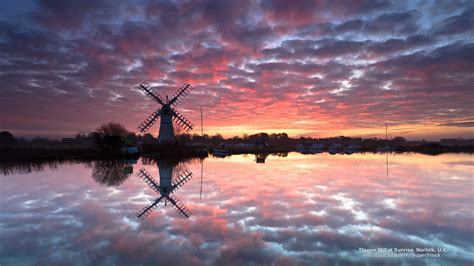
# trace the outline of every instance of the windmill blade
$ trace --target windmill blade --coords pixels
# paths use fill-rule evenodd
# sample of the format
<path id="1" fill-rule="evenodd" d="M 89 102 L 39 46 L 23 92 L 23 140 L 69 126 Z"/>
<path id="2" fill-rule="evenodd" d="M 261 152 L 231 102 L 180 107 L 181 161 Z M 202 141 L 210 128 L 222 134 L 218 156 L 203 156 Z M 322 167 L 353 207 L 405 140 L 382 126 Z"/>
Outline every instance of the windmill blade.
<path id="1" fill-rule="evenodd" d="M 189 132 L 192 128 L 193 130 L 194 125 L 189 121 L 181 114 L 174 109 L 172 107 L 173 115 L 173 120 L 179 125 L 187 132 Z"/>
<path id="2" fill-rule="evenodd" d="M 153 212 L 158 205 L 160 201 L 164 198 L 162 195 L 161 197 L 152 202 L 148 205 L 138 212 L 137 211 L 136 216 L 139 220 L 143 220 Z"/>
<path id="3" fill-rule="evenodd" d="M 172 98 L 171 96 L 170 104 L 175 105 L 182 101 L 183 98 L 190 93 L 193 88 L 189 83 L 185 83 L 175 94 Z"/>
<path id="4" fill-rule="evenodd" d="M 176 196 L 172 195 L 168 197 L 167 197 L 170 202 L 178 213 L 179 214 L 184 218 L 188 218 L 190 217 L 192 213 L 191 212 L 188 208 L 186 208 L 182 202 L 178 200 Z"/>
<path id="5" fill-rule="evenodd" d="M 157 93 L 155 89 L 154 89 L 148 84 L 144 82 L 145 83 L 141 83 L 137 88 L 138 88 L 146 92 L 147 95 L 162 105 L 165 105 L 165 100 Z"/>
<path id="6" fill-rule="evenodd" d="M 155 192 L 160 193 L 160 187 L 158 182 L 143 168 L 138 172 L 138 176 L 145 181 L 146 184 L 152 188 Z"/>
<path id="7" fill-rule="evenodd" d="M 143 133 L 146 132 L 156 122 L 158 118 L 161 114 L 161 109 L 154 111 L 144 122 L 142 122 L 138 127 L 138 128 L 142 134 Z"/>
<path id="8" fill-rule="evenodd" d="M 192 172 L 187 169 L 186 169 L 182 175 L 181 173 L 181 177 L 180 175 L 177 180 L 173 181 L 173 185 L 172 186 L 170 194 L 171 193 L 172 193 L 181 187 L 186 183 L 192 178 Z"/>

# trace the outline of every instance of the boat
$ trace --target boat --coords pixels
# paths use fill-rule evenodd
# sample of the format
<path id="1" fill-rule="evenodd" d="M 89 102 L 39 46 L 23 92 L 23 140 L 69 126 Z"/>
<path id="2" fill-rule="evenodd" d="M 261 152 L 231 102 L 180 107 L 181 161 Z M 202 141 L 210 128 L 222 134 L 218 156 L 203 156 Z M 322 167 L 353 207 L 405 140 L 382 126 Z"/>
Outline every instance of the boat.
<path id="1" fill-rule="evenodd" d="M 396 150 L 397 149 L 388 145 L 385 145 L 387 146 L 377 148 L 377 151 L 384 153 L 385 152 L 391 152 Z M 385 139 L 387 143 L 389 142 L 388 135 L 389 135 L 387 123 L 385 123 L 386 133 L 386 139 Z"/>
<path id="2" fill-rule="evenodd" d="M 211 149 L 210 151 L 212 155 L 218 157 L 222 157 L 222 158 L 227 156 L 232 154 L 231 153 L 229 150 L 223 149 Z"/>

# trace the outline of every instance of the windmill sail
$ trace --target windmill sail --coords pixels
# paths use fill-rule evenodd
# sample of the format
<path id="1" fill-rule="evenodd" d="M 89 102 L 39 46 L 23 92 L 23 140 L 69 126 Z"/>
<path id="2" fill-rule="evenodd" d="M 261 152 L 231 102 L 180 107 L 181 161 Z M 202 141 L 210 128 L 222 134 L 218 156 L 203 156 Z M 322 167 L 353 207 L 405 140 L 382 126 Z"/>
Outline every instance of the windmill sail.
<path id="1" fill-rule="evenodd" d="M 184 173 L 176 180 L 173 183 L 172 188 L 170 193 L 172 193 L 181 187 L 186 183 L 192 178 L 192 172 L 190 172 L 187 168 Z"/>
<path id="2" fill-rule="evenodd" d="M 139 177 L 143 179 L 147 185 L 149 185 L 155 192 L 160 193 L 160 187 L 157 181 L 153 179 L 149 173 L 144 169 L 142 167 L 138 173 Z"/>
<path id="3" fill-rule="evenodd" d="M 143 168 L 139 170 L 138 175 L 141 179 L 157 193 L 161 196 L 155 200 L 138 212 L 137 211 L 136 217 L 141 220 L 145 219 L 149 215 L 150 215 L 160 202 L 161 202 L 163 199 L 166 207 L 168 201 L 183 218 L 189 218 L 191 214 L 191 211 L 185 207 L 183 203 L 176 198 L 172 193 L 173 193 L 180 188 L 192 178 L 192 173 L 188 168 L 175 180 L 171 183 L 171 176 L 168 176 L 169 180 L 170 181 L 166 181 L 166 175 L 159 181 L 164 183 L 159 183 Z"/>
<path id="4" fill-rule="evenodd" d="M 156 200 L 152 202 L 137 213 L 136 216 L 138 219 L 142 220 L 144 219 L 151 214 L 158 205 L 159 203 L 163 198 L 163 196 L 156 199 Z"/>
<path id="5" fill-rule="evenodd" d="M 189 132 L 192 128 L 193 130 L 194 125 L 189 121 L 181 114 L 174 109 L 172 109 L 173 113 L 173 120 L 179 125 L 187 132 Z"/>
<path id="6" fill-rule="evenodd" d="M 180 89 L 171 97 L 170 104 L 175 105 L 182 101 L 183 98 L 190 93 L 193 88 L 192 87 L 189 83 L 185 83 L 181 89 Z"/>
<path id="7" fill-rule="evenodd" d="M 162 105 L 165 105 L 165 101 L 150 85 L 146 83 L 142 83 L 136 88 L 139 88 L 146 92 L 147 95 Z"/>
<path id="8" fill-rule="evenodd" d="M 147 131 L 158 119 L 161 114 L 161 109 L 154 111 L 144 122 L 142 122 L 138 127 L 138 129 L 143 133 Z"/>
<path id="9" fill-rule="evenodd" d="M 178 200 L 176 196 L 172 195 L 167 199 L 172 203 L 172 204 L 176 211 L 184 218 L 188 218 L 190 217 L 192 213 L 191 212 L 182 202 Z"/>

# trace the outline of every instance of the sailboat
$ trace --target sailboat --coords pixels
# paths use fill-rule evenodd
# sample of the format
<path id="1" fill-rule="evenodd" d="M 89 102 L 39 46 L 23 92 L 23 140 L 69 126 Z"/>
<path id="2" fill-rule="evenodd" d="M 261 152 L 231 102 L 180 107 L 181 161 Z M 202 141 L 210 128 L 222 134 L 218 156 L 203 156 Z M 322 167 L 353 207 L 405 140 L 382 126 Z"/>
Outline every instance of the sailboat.
<path id="1" fill-rule="evenodd" d="M 395 148 L 393 147 L 391 147 L 387 144 L 387 145 L 381 148 L 378 148 L 377 151 L 382 152 L 390 152 L 395 150 Z M 387 123 L 385 123 L 386 133 L 386 142 L 388 142 L 389 138 L 388 140 L 388 127 Z"/>

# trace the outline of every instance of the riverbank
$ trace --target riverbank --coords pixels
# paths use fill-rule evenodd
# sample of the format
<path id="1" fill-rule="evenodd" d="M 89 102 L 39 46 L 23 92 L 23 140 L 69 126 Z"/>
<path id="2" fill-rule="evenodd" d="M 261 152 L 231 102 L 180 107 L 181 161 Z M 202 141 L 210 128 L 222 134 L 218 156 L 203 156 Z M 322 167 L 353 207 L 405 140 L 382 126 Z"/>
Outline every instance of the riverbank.
<path id="1" fill-rule="evenodd" d="M 129 153 L 122 151 L 122 149 L 107 150 L 99 149 L 89 145 L 20 145 L 4 147 L 0 147 L 0 161 L 5 162 L 43 160 L 90 160 L 113 159 L 136 159 L 140 157 L 165 158 L 181 159 L 194 158 L 203 158 L 208 156 L 207 150 L 203 148 L 185 145 L 171 144 L 163 145 L 155 144 L 141 145 L 135 153 Z"/>
<path id="2" fill-rule="evenodd" d="M 43 145 L 39 146 L 29 145 L 0 147 L 0 161 L 4 162 L 19 161 L 44 160 L 90 160 L 113 159 L 136 159 L 141 156 L 162 159 L 172 158 L 173 159 L 204 158 L 208 156 L 208 151 L 212 153 L 213 149 L 218 148 L 213 146 L 193 145 L 178 144 L 172 144 L 163 145 L 155 144 L 148 144 L 140 146 L 137 153 L 124 153 L 120 150 L 110 151 L 102 150 L 86 145 Z M 432 155 L 436 155 L 444 153 L 474 153 L 474 146 L 470 145 L 464 146 L 445 146 L 437 144 L 426 144 L 428 145 L 385 147 L 360 147 L 359 149 L 347 151 L 342 148 L 338 150 L 331 150 L 327 147 L 316 150 L 309 149 L 304 151 L 298 150 L 294 147 L 287 146 L 258 148 L 249 148 L 229 147 L 225 149 L 229 155 L 234 154 L 263 154 L 286 153 L 297 151 L 303 153 L 317 153 L 321 152 L 342 153 L 375 152 L 394 152 L 398 153 L 411 152 Z"/>
<path id="3" fill-rule="evenodd" d="M 366 147 L 350 148 L 342 146 L 338 148 L 324 147 L 315 149 L 310 147 L 301 149 L 290 147 L 269 147 L 257 149 L 253 148 L 248 148 L 228 147 L 225 149 L 208 149 L 212 154 L 213 150 L 217 150 L 221 153 L 226 150 L 229 155 L 248 154 L 269 154 L 280 153 L 299 152 L 305 154 L 319 153 L 323 152 L 336 153 L 346 153 L 348 154 L 364 152 L 374 153 L 389 152 L 403 153 L 407 152 L 422 153 L 420 154 L 434 155 L 446 153 L 467 153 L 471 154 L 474 153 L 474 146 L 446 146 L 435 144 L 428 144 L 430 145 L 408 146 L 397 146 L 393 147 L 387 146 L 383 147 Z"/>
<path id="4" fill-rule="evenodd" d="M 18 161 L 41 160 L 90 160 L 101 159 L 138 158 L 140 154 L 123 154 L 119 152 L 103 151 L 98 150 L 91 147 L 71 146 L 66 147 L 64 146 L 43 146 L 39 147 L 31 146 L 24 146 L 16 147 L 8 147 L 0 148 L 0 161 Z"/>

